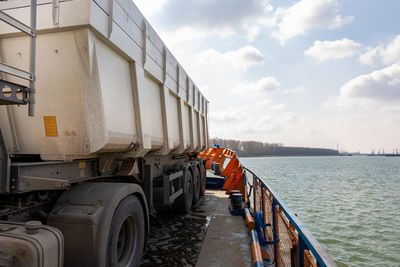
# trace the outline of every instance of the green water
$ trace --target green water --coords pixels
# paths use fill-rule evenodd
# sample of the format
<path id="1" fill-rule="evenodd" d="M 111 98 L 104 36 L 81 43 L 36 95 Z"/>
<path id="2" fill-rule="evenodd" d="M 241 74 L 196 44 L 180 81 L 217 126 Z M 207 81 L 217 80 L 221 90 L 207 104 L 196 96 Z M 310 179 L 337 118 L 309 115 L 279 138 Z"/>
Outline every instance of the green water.
<path id="1" fill-rule="evenodd" d="M 272 187 L 312 233 L 315 238 L 322 244 L 339 266 L 400 266 L 400 157 L 270 157 L 268 158 L 241 158 L 241 162 L 255 173 Z"/>

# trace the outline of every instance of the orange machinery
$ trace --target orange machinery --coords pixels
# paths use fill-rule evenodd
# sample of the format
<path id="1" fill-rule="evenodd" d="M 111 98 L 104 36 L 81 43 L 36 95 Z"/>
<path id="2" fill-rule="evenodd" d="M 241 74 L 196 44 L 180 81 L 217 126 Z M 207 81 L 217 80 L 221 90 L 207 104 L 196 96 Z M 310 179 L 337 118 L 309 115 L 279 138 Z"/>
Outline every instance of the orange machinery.
<path id="1" fill-rule="evenodd" d="M 245 202 L 247 202 L 246 186 L 245 180 L 246 178 L 244 169 L 241 164 L 237 156 L 236 152 L 226 148 L 213 147 L 215 148 L 209 148 L 199 153 L 198 157 L 203 158 L 206 162 L 206 168 L 211 169 L 212 163 L 218 163 L 220 168 L 222 177 L 226 178 L 223 189 L 227 190 L 227 194 L 232 190 L 239 190 L 244 198 Z M 224 162 L 229 158 L 229 162 L 224 169 Z"/>

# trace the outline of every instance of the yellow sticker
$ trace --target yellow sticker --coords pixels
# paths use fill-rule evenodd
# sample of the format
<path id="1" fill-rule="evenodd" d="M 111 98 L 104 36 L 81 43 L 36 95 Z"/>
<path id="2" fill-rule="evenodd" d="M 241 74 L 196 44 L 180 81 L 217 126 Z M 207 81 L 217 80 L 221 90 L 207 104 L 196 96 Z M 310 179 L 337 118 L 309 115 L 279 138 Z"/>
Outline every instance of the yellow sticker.
<path id="1" fill-rule="evenodd" d="M 49 137 L 58 137 L 58 132 L 57 127 L 56 116 L 44 116 L 44 121 L 46 136 Z"/>
<path id="2" fill-rule="evenodd" d="M 86 167 L 86 162 L 84 161 L 79 161 L 79 169 L 85 169 Z"/>

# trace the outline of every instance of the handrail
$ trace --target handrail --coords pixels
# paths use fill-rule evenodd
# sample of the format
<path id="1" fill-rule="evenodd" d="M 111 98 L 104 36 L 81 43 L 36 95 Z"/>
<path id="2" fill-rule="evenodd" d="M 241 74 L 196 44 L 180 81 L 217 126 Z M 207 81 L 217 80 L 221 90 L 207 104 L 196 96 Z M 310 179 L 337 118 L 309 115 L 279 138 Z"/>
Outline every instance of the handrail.
<path id="1" fill-rule="evenodd" d="M 246 171 L 252 174 L 272 196 L 274 201 L 279 207 L 285 215 L 286 217 L 294 227 L 297 231 L 302 240 L 305 244 L 306 249 L 310 250 L 316 259 L 318 265 L 323 267 L 324 266 L 331 266 L 333 267 L 337 266 L 336 264 L 321 245 L 312 235 L 309 231 L 301 222 L 297 217 L 283 201 L 277 193 L 267 184 L 263 181 L 253 172 L 249 168 L 243 167 Z"/>
<path id="2" fill-rule="evenodd" d="M 21 70 L 16 68 L 0 62 L 0 71 L 7 74 L 24 79 L 29 81 L 29 87 L 28 92 L 29 96 L 27 101 L 28 103 L 28 116 L 34 116 L 35 112 L 35 99 L 36 89 L 35 85 L 36 59 L 36 33 L 37 11 L 37 0 L 30 0 L 30 26 L 28 26 L 18 20 L 0 10 L 0 20 L 6 23 L 29 36 L 30 36 L 30 51 L 29 72 Z"/>
<path id="3" fill-rule="evenodd" d="M 237 189 L 241 191 L 244 197 L 247 206 L 250 207 L 251 201 L 253 205 L 253 213 L 260 243 L 267 254 L 271 254 L 273 259 L 265 258 L 270 265 L 272 261 L 275 267 L 286 266 L 300 266 L 304 267 L 317 266 L 337 267 L 336 263 L 332 259 L 321 245 L 312 235 L 296 216 L 273 189 L 253 172 L 242 165 L 236 153 L 229 149 L 217 146 L 200 152 L 198 156 L 206 161 L 206 168 L 211 169 L 217 169 L 226 180 L 222 188 L 227 190 L 227 194 L 231 189 Z M 252 185 L 249 181 L 248 173 L 253 176 L 253 180 Z M 230 159 L 225 168 L 224 161 Z M 253 193 L 253 198 L 249 196 Z"/>

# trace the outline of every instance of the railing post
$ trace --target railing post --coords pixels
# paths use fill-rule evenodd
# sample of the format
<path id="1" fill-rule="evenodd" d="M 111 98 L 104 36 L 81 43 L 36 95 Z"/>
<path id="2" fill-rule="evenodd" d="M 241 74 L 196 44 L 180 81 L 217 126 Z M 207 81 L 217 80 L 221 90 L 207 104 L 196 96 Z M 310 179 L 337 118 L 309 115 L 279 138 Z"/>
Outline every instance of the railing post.
<path id="1" fill-rule="evenodd" d="M 272 203 L 272 207 L 273 217 L 272 215 L 273 227 L 274 255 L 275 266 L 278 267 L 280 267 L 280 248 L 279 241 L 280 243 L 279 236 L 279 225 L 278 218 L 279 214 L 278 209 L 278 204 L 275 199 L 274 197 Z"/>
<path id="2" fill-rule="evenodd" d="M 248 196 L 247 181 L 248 183 L 247 179 L 246 170 L 244 169 L 243 177 L 244 181 L 244 189 L 245 193 L 244 198 L 245 198 L 244 202 L 245 200 L 245 204 L 247 207 L 249 200 L 248 201 Z"/>
<path id="3" fill-rule="evenodd" d="M 256 196 L 258 183 L 257 180 L 257 179 L 253 174 L 253 204 L 254 214 L 257 210 L 257 194 Z"/>
<path id="4" fill-rule="evenodd" d="M 268 224 L 267 223 L 267 215 L 265 211 L 266 199 L 266 190 L 263 184 L 262 189 L 262 207 L 263 221 L 264 225 Z M 267 241 L 268 241 L 267 234 L 267 226 L 265 226 L 263 228 L 264 235 L 264 239 Z"/>
<path id="5" fill-rule="evenodd" d="M 306 245 L 303 240 L 300 234 L 298 235 L 299 249 L 299 254 L 300 260 L 299 258 L 300 266 L 300 267 L 304 267 L 305 266 L 304 263 L 305 263 L 304 261 L 305 257 L 304 256 L 304 252 L 306 248 Z"/>
<path id="6" fill-rule="evenodd" d="M 304 250 L 304 255 L 303 253 L 304 261 L 304 266 L 309 267 L 310 266 L 310 262 L 308 257 L 306 257 L 306 250 Z"/>
<path id="7" fill-rule="evenodd" d="M 265 185 L 261 184 L 261 206 L 263 217 L 264 219 L 265 215 L 264 217 L 265 213 L 265 208 L 264 197 L 264 193 L 263 195 L 264 191 L 264 186 Z"/>

